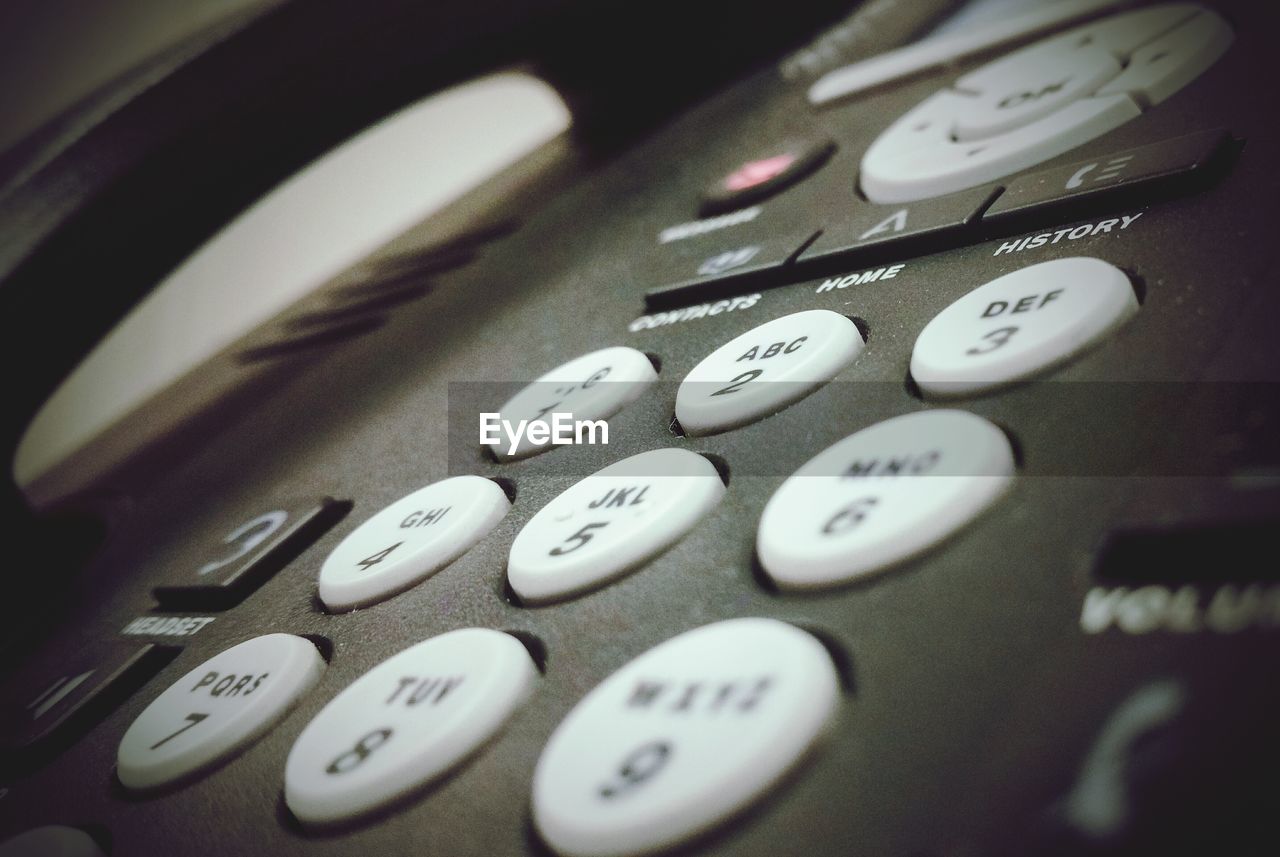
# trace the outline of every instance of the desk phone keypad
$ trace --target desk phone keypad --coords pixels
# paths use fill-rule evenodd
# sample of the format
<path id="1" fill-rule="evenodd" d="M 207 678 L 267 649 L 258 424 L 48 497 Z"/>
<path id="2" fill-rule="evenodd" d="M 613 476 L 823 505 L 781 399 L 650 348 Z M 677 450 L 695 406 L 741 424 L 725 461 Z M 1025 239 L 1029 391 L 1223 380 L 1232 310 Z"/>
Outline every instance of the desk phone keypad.
<path id="1" fill-rule="evenodd" d="M 993 395 L 1027 396 L 1098 376 L 1071 368 L 1115 347 L 1142 321 L 1145 281 L 1108 242 L 1149 212 L 1105 208 L 1118 188 L 1152 193 L 1171 177 L 1208 174 L 1231 138 L 1219 129 L 1104 148 L 1027 172 L 1171 103 L 1227 53 L 1235 36 L 1224 15 L 1193 3 L 1165 3 L 1101 17 L 979 62 L 866 138 L 865 152 L 818 132 L 760 145 L 724 177 L 685 189 L 697 220 L 661 234 L 670 275 L 643 282 L 650 308 L 628 328 L 646 344 L 631 347 L 623 332 L 582 353 L 533 349 L 503 380 L 539 375 L 492 411 L 494 435 L 474 451 L 472 472 L 444 474 L 441 462 L 405 462 L 403 481 L 378 502 L 359 497 L 346 521 L 334 500 L 280 506 L 224 529 L 223 550 L 188 582 L 155 589 L 162 608 L 218 613 L 179 620 L 227 625 L 230 645 L 201 664 L 156 662 L 119 736 L 114 776 L 129 800 L 161 802 L 243 762 L 274 766 L 280 823 L 305 847 L 337 843 L 417 807 L 459 807 L 449 785 L 473 767 L 522 782 L 494 791 L 494 801 L 526 796 L 529 847 L 572 857 L 649 854 L 681 846 L 754 850 L 731 831 L 764 826 L 855 715 L 860 632 L 831 631 L 832 613 L 813 606 L 834 597 L 890 603 L 876 588 L 921 557 L 941 557 L 997 514 L 1002 526 L 1035 528 L 1019 510 L 1022 465 L 1043 455 L 983 404 Z M 1148 683 L 1128 696 L 1103 681 L 1124 703 L 1103 718 L 1103 734 L 1059 804 L 1007 839 L 1034 853 L 1060 833 L 1068 853 L 1109 853 L 1121 824 L 1093 804 L 1117 783 L 1120 748 L 1179 716 L 1184 686 Z M 539 483 L 572 454 L 548 440 L 501 435 L 497 426 L 543 419 L 554 411 L 605 424 L 615 439 L 566 483 Z M 254 633 L 225 609 L 260 588 L 297 595 L 300 572 L 310 597 L 280 607 L 282 627 L 309 607 L 336 645 L 311 634 Z M 922 289 L 911 254 L 990 239 L 986 273 L 945 294 Z M 806 193 L 849 197 L 826 222 L 797 220 L 759 242 L 718 238 L 779 216 L 755 211 Z M 692 607 L 681 632 L 632 642 L 652 611 L 674 611 L 704 587 L 718 597 L 737 590 L 745 615 Z M 0 853 L 85 853 L 102 852 L 77 826 L 35 828 L 0 847 Z M 1022 235 L 1020 218 L 1099 198 L 1101 218 Z M 738 473 L 740 459 L 717 450 L 739 436 L 778 447 L 776 474 Z M 317 515 L 289 569 L 241 577 L 283 536 Z M 914 289 L 912 323 L 861 310 L 862 295 L 871 289 Z M 555 680 L 570 687 L 549 705 L 555 729 L 532 737 L 524 719 Z M 879 789 L 855 745 L 837 754 L 859 795 Z M 456 596 L 460 590 L 531 618 L 502 626 Z M 500 556 L 489 586 L 430 589 Z M 426 639 L 401 639 L 416 610 L 438 611 L 448 619 Z M 823 813 L 841 813 L 847 793 L 810 810 L 787 803 L 787 819 L 820 826 Z M 343 622 L 384 615 L 387 634 L 344 639 Z M 613 667 L 577 677 L 581 645 L 600 645 Z M 533 630 L 558 610 L 587 627 L 582 635 Z M 884 691 L 886 669 L 909 669 L 925 651 L 903 652 L 868 680 Z M 764 274 L 815 301 L 773 302 Z M 145 617 L 138 632 L 168 634 L 169 654 L 191 641 Z M 699 563 L 700 531 L 731 544 Z M 834 398 L 842 385 L 866 381 L 866 403 Z M 886 342 L 897 343 L 896 382 L 883 385 Z M 686 328 L 708 323 L 697 353 L 678 342 Z M 343 665 L 368 645 L 382 657 L 361 671 Z M 629 606 L 595 619 L 590 606 L 600 597 Z M 230 589 L 236 597 L 201 602 L 198 592 Z M 1061 244 L 1066 252 L 1038 260 L 1029 251 Z M 981 563 L 971 545 L 958 547 L 962 563 Z M 901 799 L 900 785 L 887 777 L 885 801 Z M 892 624 L 859 614 L 882 634 Z M 769 489 L 739 494 L 738 480 Z M 824 850 L 863 853 L 848 841 Z M 454 824 L 444 808 L 431 825 Z M 512 808 L 492 808 L 505 825 Z"/>

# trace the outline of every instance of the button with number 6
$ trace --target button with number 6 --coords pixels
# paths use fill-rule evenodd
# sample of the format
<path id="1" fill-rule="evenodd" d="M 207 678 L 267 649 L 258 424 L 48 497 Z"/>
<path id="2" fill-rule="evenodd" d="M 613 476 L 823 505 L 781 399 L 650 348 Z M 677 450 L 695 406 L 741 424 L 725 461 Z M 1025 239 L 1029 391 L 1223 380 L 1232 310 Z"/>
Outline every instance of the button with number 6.
<path id="1" fill-rule="evenodd" d="M 350 533 L 325 560 L 319 576 L 319 596 L 331 611 L 346 610 L 383 600 L 420 582 L 462 555 L 484 537 L 506 514 L 512 506 L 503 490 L 493 481 L 471 474 L 436 482 L 410 494 L 383 509 Z"/>
<path id="2" fill-rule="evenodd" d="M 690 530 L 698 520 L 718 503 L 726 490 L 717 470 L 706 458 L 684 449 L 657 449 L 624 459 L 578 482 L 550 502 L 529 521 L 513 542 L 508 561 L 508 578 L 513 591 L 527 603 L 536 604 L 572 596 L 610 581 L 672 545 Z"/>
<path id="3" fill-rule="evenodd" d="M 495 733 L 530 692 L 538 672 L 527 649 L 510 634 L 486 629 L 470 628 L 451 631 L 413 646 L 377 665 L 332 700 L 305 728 L 289 753 L 285 773 L 285 797 L 288 807 L 303 822 L 320 825 L 352 819 L 391 802 L 447 772 Z"/>
<path id="4" fill-rule="evenodd" d="M 1123 271 L 1097 258 L 1075 257 L 1039 263 L 999 277 L 961 297 L 936 316 L 921 332 L 914 346 L 910 367 L 913 379 L 925 395 L 936 398 L 975 394 L 1015 382 L 1063 363 L 1103 339 L 1136 313 L 1138 305 L 1133 287 Z"/>
<path id="5" fill-rule="evenodd" d="M 302 637 L 278 633 L 255 637 L 226 650 L 187 673 L 155 699 L 132 723 L 119 745 L 116 768 L 120 781 L 131 790 L 150 789 L 179 781 L 222 762 L 270 728 L 317 682 L 327 665 L 313 643 Z"/>
<path id="6" fill-rule="evenodd" d="M 809 633 L 774 619 L 742 618 L 706 625 L 668 640 L 628 663 L 591 691 L 556 728 L 535 768 L 532 792 L 533 818 L 538 831 L 553 850 L 570 857 L 643 854 L 684 842 L 718 825 L 746 807 L 774 786 L 810 747 L 834 714 L 839 696 L 838 675 L 828 651 Z"/>
<path id="7" fill-rule="evenodd" d="M 813 392 L 859 356 L 865 343 L 859 330 L 850 319 L 829 310 L 808 310 L 775 319 L 738 336 L 708 355 L 685 377 L 677 392 L 675 411 L 678 422 L 688 435 L 705 435 L 741 426 L 776 412 Z"/>

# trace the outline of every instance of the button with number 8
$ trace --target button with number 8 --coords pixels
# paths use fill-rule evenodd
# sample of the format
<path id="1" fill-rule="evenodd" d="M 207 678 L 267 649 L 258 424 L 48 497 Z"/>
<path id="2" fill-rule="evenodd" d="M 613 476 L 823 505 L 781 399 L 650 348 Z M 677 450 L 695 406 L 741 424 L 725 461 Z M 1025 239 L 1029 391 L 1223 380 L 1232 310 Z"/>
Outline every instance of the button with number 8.
<path id="1" fill-rule="evenodd" d="M 319 575 L 319 596 L 329 610 L 340 611 L 380 601 L 425 579 L 469 550 L 504 517 L 512 505 L 503 491 L 494 481 L 471 474 L 439 481 L 409 494 L 378 512 L 346 537 L 326 559 Z"/>
<path id="2" fill-rule="evenodd" d="M 1015 382 L 1060 364 L 1099 342 L 1136 313 L 1138 305 L 1133 287 L 1123 271 L 1097 258 L 1073 257 L 1031 265 L 988 282 L 952 303 L 926 326 L 915 343 L 910 366 L 913 378 L 923 393 L 935 399 L 974 394 Z"/>
<path id="3" fill-rule="evenodd" d="M 568 597 L 605 583 L 666 549 L 689 531 L 700 518 L 717 504 L 726 490 L 717 470 L 705 457 L 682 449 L 657 449 L 624 459 L 578 482 L 550 502 L 529 521 L 512 544 L 508 562 L 508 579 L 517 596 L 532 604 Z"/>
<path id="4" fill-rule="evenodd" d="M 288 756 L 285 773 L 285 800 L 290 809 L 303 823 L 324 824 L 352 819 L 391 802 L 447 772 L 494 734 L 530 692 L 538 672 L 527 649 L 509 633 L 466 627 L 426 640 L 380 663 L 337 696 L 305 727 Z"/>
<path id="5" fill-rule="evenodd" d="M 251 742 L 284 716 L 300 697 L 318 681 L 326 664 L 314 645 L 305 638 L 279 633 L 256 637 L 232 647 L 190 671 L 156 698 L 129 726 L 118 749 L 117 770 L 120 781 L 128 788 L 142 790 L 173 783 L 218 764 Z"/>
<path id="6" fill-rule="evenodd" d="M 533 817 L 539 833 L 554 851 L 574 857 L 641 854 L 678 844 L 712 828 L 748 806 L 779 781 L 807 751 L 834 714 L 839 694 L 838 676 L 828 652 L 811 634 L 773 619 L 743 618 L 703 626 L 664 642 L 624 666 L 589 693 L 557 727 L 538 762 L 533 779 Z"/>

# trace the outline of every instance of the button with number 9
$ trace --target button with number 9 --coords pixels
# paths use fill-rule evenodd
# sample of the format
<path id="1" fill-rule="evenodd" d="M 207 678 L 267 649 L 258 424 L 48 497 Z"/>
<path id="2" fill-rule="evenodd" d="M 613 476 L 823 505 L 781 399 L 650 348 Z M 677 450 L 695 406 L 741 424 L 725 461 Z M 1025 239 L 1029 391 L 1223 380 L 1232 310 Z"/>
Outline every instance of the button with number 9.
<path id="1" fill-rule="evenodd" d="M 555 729 L 535 769 L 532 793 L 533 818 L 538 831 L 552 849 L 569 857 L 604 857 L 643 854 L 684 842 L 722 823 L 766 793 L 794 766 L 832 719 L 839 697 L 839 678 L 830 655 L 815 636 L 774 619 L 741 618 L 704 626 L 671 638 L 627 664 L 591 691 Z"/>

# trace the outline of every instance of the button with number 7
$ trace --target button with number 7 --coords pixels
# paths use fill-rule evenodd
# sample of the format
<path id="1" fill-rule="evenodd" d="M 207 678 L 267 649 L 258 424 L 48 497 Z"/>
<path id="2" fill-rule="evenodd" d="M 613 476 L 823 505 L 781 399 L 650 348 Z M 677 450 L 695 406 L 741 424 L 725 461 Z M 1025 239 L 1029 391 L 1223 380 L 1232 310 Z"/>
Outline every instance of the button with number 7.
<path id="1" fill-rule="evenodd" d="M 119 745 L 116 768 L 120 781 L 131 790 L 145 790 L 176 783 L 220 764 L 270 728 L 317 682 L 327 665 L 313 643 L 299 636 L 279 633 L 256 637 L 229 648 L 187 673 L 155 699 L 132 723 Z"/>

